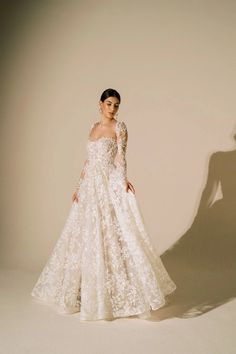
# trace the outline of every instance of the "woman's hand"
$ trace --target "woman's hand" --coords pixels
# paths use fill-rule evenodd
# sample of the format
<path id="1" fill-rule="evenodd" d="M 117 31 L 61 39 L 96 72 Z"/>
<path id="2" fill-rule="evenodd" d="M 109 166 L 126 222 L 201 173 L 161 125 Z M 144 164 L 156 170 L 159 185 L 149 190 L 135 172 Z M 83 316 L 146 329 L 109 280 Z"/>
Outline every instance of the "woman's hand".
<path id="1" fill-rule="evenodd" d="M 77 192 L 75 191 L 72 197 L 72 201 L 74 202 L 75 200 L 78 204 L 79 198 Z"/>
<path id="2" fill-rule="evenodd" d="M 127 193 L 130 189 L 135 195 L 135 190 L 132 184 L 130 183 L 132 182 L 127 181 L 125 184 L 125 189 Z"/>

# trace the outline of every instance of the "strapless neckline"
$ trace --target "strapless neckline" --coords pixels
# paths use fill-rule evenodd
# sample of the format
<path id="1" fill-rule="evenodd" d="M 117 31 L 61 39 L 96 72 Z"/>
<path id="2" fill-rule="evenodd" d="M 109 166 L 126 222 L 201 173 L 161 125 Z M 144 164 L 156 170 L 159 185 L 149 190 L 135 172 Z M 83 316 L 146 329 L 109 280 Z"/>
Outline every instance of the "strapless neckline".
<path id="1" fill-rule="evenodd" d="M 107 139 L 114 140 L 114 142 L 117 142 L 117 137 L 109 137 L 101 136 L 101 137 L 96 139 L 92 139 L 88 138 L 88 142 L 97 142 L 104 139 L 106 140 Z M 115 132 L 117 132 L 118 124 L 119 126 L 119 121 L 116 121 L 115 128 Z M 99 122 L 94 122 L 92 125 L 91 130 L 93 126 L 97 123 Z"/>
<path id="2" fill-rule="evenodd" d="M 93 140 L 89 139 L 88 138 L 88 142 L 97 142 L 103 139 L 110 139 L 115 141 L 116 142 L 117 141 L 116 137 L 107 137 L 103 136 L 101 137 L 100 137 L 96 139 Z"/>

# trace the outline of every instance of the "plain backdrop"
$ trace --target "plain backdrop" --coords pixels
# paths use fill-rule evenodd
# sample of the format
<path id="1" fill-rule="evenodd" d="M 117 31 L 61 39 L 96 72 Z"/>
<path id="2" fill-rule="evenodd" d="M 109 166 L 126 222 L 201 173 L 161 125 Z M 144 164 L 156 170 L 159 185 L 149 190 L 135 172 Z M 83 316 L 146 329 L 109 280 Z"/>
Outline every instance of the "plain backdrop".
<path id="1" fill-rule="evenodd" d="M 109 87 L 116 89 L 122 95 L 118 119 L 126 122 L 129 135 L 127 152 L 128 176 L 136 191 L 136 195 L 149 235 L 160 254 L 171 248 L 190 227 L 196 214 L 203 189 L 206 183 L 209 159 L 214 152 L 233 150 L 236 143 L 233 137 L 236 132 L 235 109 L 236 76 L 235 61 L 236 24 L 235 17 L 236 3 L 232 1 L 189 0 L 171 1 L 127 1 L 88 0 L 84 1 L 26 1 L 5 6 L 3 10 L 5 25 L 2 33 L 1 82 L 1 131 L 0 136 L 1 158 L 1 231 L 0 264 L 2 268 L 15 268 L 39 271 L 45 263 L 62 230 L 72 203 L 72 195 L 86 156 L 86 143 L 91 123 L 100 119 L 98 103 L 102 92 Z M 230 179 L 232 172 L 225 170 Z M 215 228 L 211 226 L 212 237 Z"/>

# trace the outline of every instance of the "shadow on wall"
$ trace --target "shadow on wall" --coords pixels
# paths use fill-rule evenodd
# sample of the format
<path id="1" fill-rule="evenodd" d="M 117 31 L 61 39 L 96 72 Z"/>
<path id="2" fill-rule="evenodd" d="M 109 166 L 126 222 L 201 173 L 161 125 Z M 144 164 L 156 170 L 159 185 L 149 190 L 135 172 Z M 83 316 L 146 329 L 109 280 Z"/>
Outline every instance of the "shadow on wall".
<path id="1" fill-rule="evenodd" d="M 236 294 L 236 176 L 236 149 L 229 151 L 221 151 L 213 153 L 209 160 L 207 181 L 202 193 L 199 206 L 194 220 L 191 226 L 183 236 L 168 250 L 161 256 L 162 260 L 171 276 L 176 283 L 177 287 L 176 291 L 171 296 L 171 305 L 154 312 L 153 319 L 162 319 L 170 317 L 188 318 L 198 316 L 215 308 L 235 298 Z M 223 198 L 213 202 L 219 185 L 221 188 Z M 236 133 L 233 138 L 236 140 Z"/>

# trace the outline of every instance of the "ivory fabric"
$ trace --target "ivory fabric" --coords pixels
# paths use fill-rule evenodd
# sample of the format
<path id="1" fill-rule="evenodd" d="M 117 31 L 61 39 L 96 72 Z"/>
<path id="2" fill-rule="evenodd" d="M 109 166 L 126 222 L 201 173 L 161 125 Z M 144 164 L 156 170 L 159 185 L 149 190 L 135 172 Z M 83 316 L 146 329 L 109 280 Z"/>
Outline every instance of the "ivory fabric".
<path id="1" fill-rule="evenodd" d="M 95 140 L 88 138 L 87 145 L 87 154 L 83 170 L 76 190 L 79 198 L 78 202 L 73 202 L 63 229 L 47 262 L 41 272 L 31 294 L 34 298 L 48 304 L 54 304 L 60 313 L 70 313 L 80 312 L 80 320 L 96 320 L 105 319 L 109 320 L 119 317 L 126 317 L 136 315 L 150 317 L 150 310 L 155 310 L 163 306 L 166 301 L 165 296 L 174 291 L 177 287 L 167 272 L 147 233 L 141 211 L 135 194 L 130 191 L 126 192 L 125 185 L 127 181 L 127 169 L 126 154 L 128 135 L 127 127 L 125 121 L 117 121 L 115 127 L 116 137 L 103 136 Z"/>

